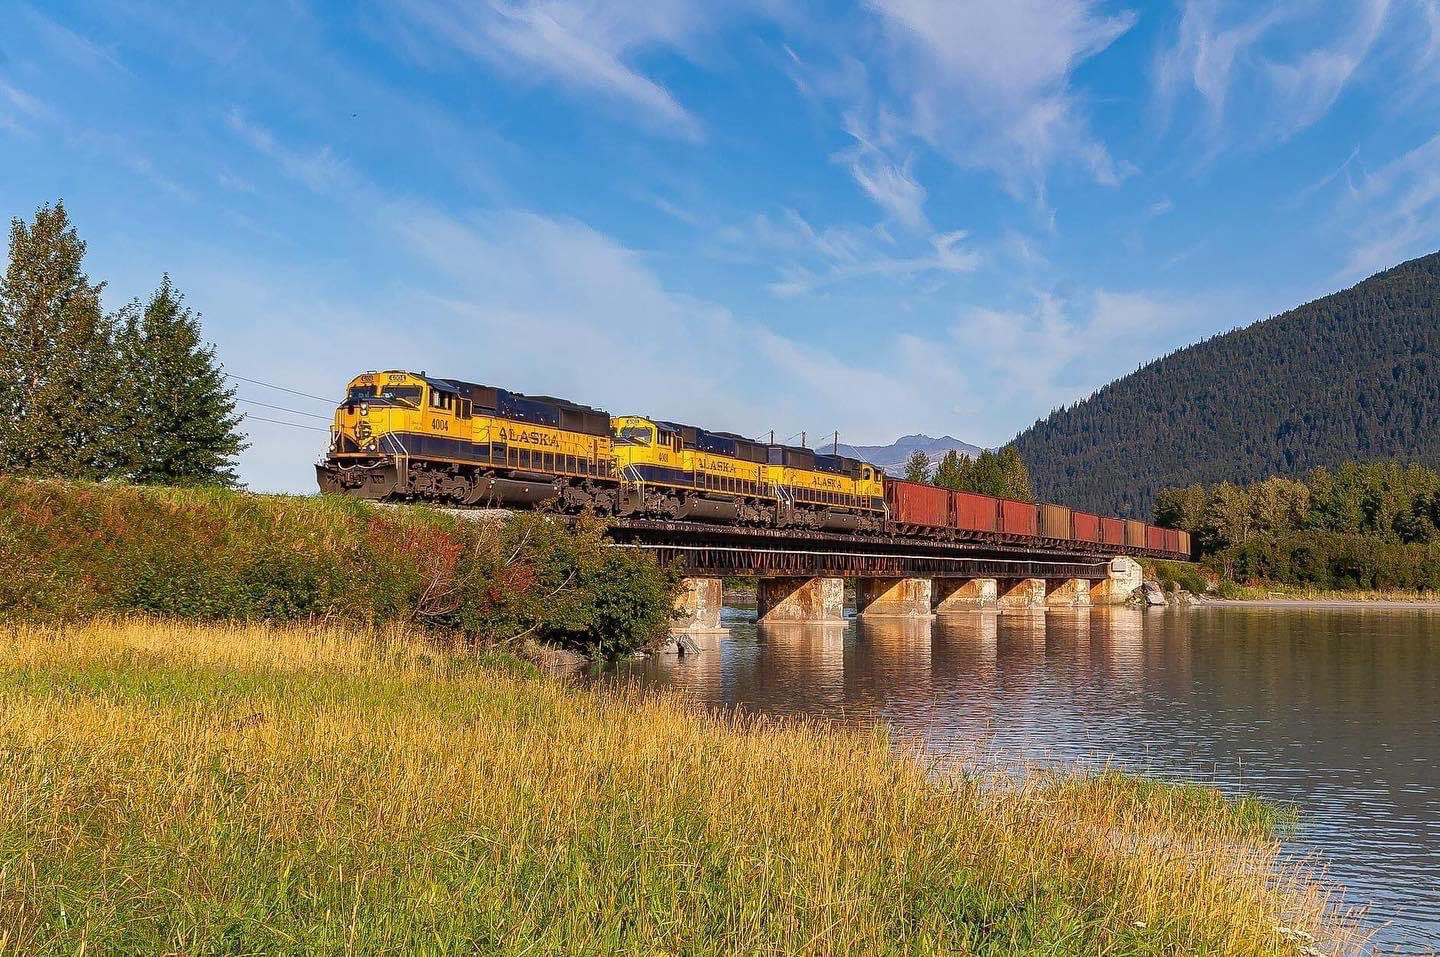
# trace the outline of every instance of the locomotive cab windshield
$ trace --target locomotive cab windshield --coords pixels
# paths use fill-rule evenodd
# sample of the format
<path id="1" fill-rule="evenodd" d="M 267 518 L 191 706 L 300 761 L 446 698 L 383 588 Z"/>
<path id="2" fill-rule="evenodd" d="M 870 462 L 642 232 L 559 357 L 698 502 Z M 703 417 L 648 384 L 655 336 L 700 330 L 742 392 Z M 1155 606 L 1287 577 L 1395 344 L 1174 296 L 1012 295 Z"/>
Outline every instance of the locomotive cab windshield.
<path id="1" fill-rule="evenodd" d="M 418 408 L 420 404 L 423 388 L 417 385 L 407 385 L 385 384 L 380 391 L 380 398 Z"/>
<path id="2" fill-rule="evenodd" d="M 615 437 L 618 441 L 631 444 L 649 446 L 655 444 L 656 430 L 654 426 L 647 423 L 642 425 L 635 424 L 622 426 L 616 430 Z"/>

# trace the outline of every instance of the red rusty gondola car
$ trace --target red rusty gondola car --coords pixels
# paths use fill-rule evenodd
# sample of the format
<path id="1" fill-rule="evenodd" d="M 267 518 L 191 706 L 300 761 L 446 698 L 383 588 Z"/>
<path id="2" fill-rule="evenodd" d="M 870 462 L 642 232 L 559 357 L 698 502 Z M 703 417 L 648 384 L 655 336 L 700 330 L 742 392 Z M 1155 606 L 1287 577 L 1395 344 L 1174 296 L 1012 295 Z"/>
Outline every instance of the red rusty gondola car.
<path id="1" fill-rule="evenodd" d="M 952 511 L 956 528 L 960 530 L 982 532 L 995 532 L 999 530 L 999 518 L 1000 500 L 993 497 L 976 493 L 956 491 L 952 495 Z"/>
<path id="2" fill-rule="evenodd" d="M 1038 507 L 1033 503 L 1000 498 L 1000 519 L 1001 531 L 1010 535 L 1037 536 L 1039 531 Z"/>
<path id="3" fill-rule="evenodd" d="M 949 490 L 926 484 L 888 478 L 885 483 L 885 493 L 890 512 L 890 521 L 898 526 L 920 528 L 945 528 L 954 527 L 950 516 L 950 504 L 951 494 Z"/>

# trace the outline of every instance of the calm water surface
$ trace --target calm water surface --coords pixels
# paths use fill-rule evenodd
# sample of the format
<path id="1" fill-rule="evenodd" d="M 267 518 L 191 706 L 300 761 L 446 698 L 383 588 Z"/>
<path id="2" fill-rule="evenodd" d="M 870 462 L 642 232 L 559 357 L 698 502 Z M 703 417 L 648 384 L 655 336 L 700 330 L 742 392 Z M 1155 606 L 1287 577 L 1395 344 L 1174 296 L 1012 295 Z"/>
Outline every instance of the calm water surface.
<path id="1" fill-rule="evenodd" d="M 1440 769 L 1436 762 L 1440 669 L 1440 611 L 1427 609 L 1204 607 L 1169 610 L 1097 609 L 1030 613 L 956 612 L 923 623 L 875 620 L 834 625 L 755 626 L 753 609 L 726 608 L 730 636 L 710 642 L 700 655 L 659 657 L 625 666 L 621 678 L 675 688 L 708 705 L 854 722 L 881 719 L 939 753 L 965 753 L 980 744 L 992 753 L 1026 759 L 1100 763 L 1206 783 L 1300 805 L 1303 823 L 1290 844 L 1295 853 L 1324 852 L 1331 876 L 1348 887 L 1347 902 L 1370 904 L 1370 923 L 1384 925 L 1375 941 L 1383 952 L 1428 953 L 1440 942 Z"/>

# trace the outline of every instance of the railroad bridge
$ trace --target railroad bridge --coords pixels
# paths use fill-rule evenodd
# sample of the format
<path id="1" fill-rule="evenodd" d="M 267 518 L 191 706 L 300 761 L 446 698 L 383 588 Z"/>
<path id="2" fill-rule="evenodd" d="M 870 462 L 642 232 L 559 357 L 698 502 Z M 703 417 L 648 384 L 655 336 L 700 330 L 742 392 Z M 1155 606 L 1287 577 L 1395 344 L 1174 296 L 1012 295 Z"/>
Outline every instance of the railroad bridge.
<path id="1" fill-rule="evenodd" d="M 1141 582 L 1140 566 L 1130 556 L 1109 551 L 1086 551 L 1084 543 L 1020 544 L 981 540 L 945 542 L 896 537 L 865 537 L 816 531 L 710 525 L 703 523 L 621 519 L 609 531 L 616 546 L 645 549 L 665 563 L 678 559 L 685 571 L 677 628 L 719 630 L 723 576 L 756 577 L 758 618 L 762 623 L 840 621 L 844 616 L 844 579 L 855 578 L 858 615 L 916 618 L 951 609 L 978 606 L 1025 608 L 1123 603 Z"/>

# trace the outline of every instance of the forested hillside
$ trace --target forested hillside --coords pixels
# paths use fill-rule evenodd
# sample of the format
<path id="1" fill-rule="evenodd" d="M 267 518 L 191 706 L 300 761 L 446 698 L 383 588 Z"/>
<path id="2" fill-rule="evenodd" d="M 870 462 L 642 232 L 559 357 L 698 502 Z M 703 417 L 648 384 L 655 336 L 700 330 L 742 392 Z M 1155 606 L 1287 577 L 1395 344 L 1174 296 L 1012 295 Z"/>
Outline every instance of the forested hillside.
<path id="1" fill-rule="evenodd" d="M 1037 497 L 1095 511 L 1149 518 L 1158 491 L 1195 483 L 1248 482 L 1274 475 L 1300 475 L 1312 468 L 1354 460 L 1397 459 L 1440 467 L 1440 257 L 1439 253 L 1407 262 L 1350 288 L 1277 316 L 1187 347 L 1108 385 L 1083 402 L 1055 412 L 1018 436 L 1015 443 L 1028 467 Z"/>

